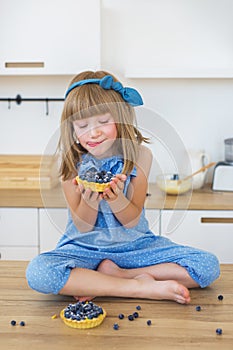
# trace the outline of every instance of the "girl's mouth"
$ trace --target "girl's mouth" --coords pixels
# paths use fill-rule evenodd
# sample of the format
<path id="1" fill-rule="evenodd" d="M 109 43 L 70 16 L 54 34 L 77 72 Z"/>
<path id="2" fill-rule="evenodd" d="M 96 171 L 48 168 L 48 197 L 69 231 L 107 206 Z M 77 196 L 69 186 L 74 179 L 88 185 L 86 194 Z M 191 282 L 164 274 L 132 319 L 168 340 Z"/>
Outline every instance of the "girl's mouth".
<path id="1" fill-rule="evenodd" d="M 99 141 L 101 142 L 87 142 L 87 144 L 88 146 L 93 148 L 101 144 L 103 141 Z"/>

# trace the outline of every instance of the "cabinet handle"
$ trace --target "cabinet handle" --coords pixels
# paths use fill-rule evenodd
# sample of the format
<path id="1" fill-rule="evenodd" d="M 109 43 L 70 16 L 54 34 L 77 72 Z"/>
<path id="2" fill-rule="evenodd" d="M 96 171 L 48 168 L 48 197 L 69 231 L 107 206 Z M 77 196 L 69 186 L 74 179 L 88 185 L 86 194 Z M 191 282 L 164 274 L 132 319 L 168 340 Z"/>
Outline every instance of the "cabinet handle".
<path id="1" fill-rule="evenodd" d="M 44 68 L 45 65 L 44 62 L 5 62 L 5 68 Z"/>
<path id="2" fill-rule="evenodd" d="M 229 217 L 202 217 L 201 219 L 201 223 L 224 223 L 222 224 L 227 223 L 225 224 L 233 223 L 233 218 Z"/>

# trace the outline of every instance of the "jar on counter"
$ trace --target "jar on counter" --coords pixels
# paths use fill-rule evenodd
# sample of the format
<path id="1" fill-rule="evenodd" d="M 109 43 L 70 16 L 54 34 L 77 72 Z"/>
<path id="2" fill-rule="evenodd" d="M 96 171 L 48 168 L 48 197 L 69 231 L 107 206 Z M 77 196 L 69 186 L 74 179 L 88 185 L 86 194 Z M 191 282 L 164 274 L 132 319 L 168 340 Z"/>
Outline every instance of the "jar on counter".
<path id="1" fill-rule="evenodd" d="M 229 138 L 224 140 L 225 146 L 225 161 L 228 162 L 233 163 L 233 138 Z"/>

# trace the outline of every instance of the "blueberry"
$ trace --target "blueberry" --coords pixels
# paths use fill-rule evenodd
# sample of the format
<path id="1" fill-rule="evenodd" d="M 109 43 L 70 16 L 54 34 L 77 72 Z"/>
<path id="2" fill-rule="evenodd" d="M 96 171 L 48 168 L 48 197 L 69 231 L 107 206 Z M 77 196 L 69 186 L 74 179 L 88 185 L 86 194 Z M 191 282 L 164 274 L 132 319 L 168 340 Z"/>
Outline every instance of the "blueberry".
<path id="1" fill-rule="evenodd" d="M 218 295 L 218 300 L 223 300 L 223 295 Z"/>
<path id="2" fill-rule="evenodd" d="M 133 315 L 129 315 L 128 318 L 129 321 L 133 321 L 134 320 L 134 316 Z"/>
<path id="3" fill-rule="evenodd" d="M 141 306 L 139 305 L 137 306 L 136 307 L 137 310 L 141 310 Z"/>
<path id="4" fill-rule="evenodd" d="M 147 324 L 149 327 L 152 323 L 152 321 L 151 320 L 147 320 Z"/>
<path id="5" fill-rule="evenodd" d="M 114 331 L 115 330 L 118 330 L 119 328 L 119 326 L 116 322 L 113 326 Z"/>
<path id="6" fill-rule="evenodd" d="M 98 314 L 103 314 L 103 309 L 100 307 L 98 311 L 100 313 Z"/>
<path id="7" fill-rule="evenodd" d="M 21 321 L 20 324 L 20 326 L 25 326 L 25 322 L 23 321 Z"/>
<path id="8" fill-rule="evenodd" d="M 222 329 L 221 328 L 217 328 L 216 330 L 216 334 L 221 335 L 222 333 Z"/>
<path id="9" fill-rule="evenodd" d="M 124 314 L 119 314 L 118 318 L 120 319 L 124 319 Z"/>
<path id="10" fill-rule="evenodd" d="M 134 318 L 138 318 L 139 316 L 138 312 L 134 312 L 133 314 Z"/>
<path id="11" fill-rule="evenodd" d="M 16 321 L 14 320 L 12 320 L 11 323 L 12 326 L 15 326 L 16 325 Z"/>
<path id="12" fill-rule="evenodd" d="M 196 311 L 201 311 L 201 306 L 196 306 Z"/>
<path id="13" fill-rule="evenodd" d="M 84 307 L 85 311 L 91 311 L 92 310 L 92 306 L 88 304 L 87 303 Z"/>

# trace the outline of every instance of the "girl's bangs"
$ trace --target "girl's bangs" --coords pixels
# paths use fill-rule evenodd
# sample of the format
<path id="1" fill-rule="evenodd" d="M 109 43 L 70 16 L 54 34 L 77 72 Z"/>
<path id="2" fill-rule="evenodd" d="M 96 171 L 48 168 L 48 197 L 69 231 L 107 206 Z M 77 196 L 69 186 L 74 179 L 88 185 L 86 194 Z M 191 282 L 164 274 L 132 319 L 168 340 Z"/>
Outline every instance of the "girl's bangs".
<path id="1" fill-rule="evenodd" d="M 87 106 L 82 106 L 80 109 L 78 106 L 77 111 L 74 111 L 70 117 L 72 122 L 73 121 L 88 118 L 93 116 L 100 115 L 108 113 L 111 113 L 111 109 L 109 105 L 105 104 L 99 104 L 101 105 Z"/>
<path id="2" fill-rule="evenodd" d="M 72 97 L 72 91 L 68 97 L 70 106 L 69 115 L 73 121 L 79 119 L 83 119 L 88 118 L 92 116 L 104 114 L 109 113 L 114 117 L 119 113 L 119 104 L 124 104 L 121 98 L 117 92 L 110 90 L 105 90 L 99 86 L 94 84 L 88 84 L 78 88 L 79 90 L 74 91 Z"/>

